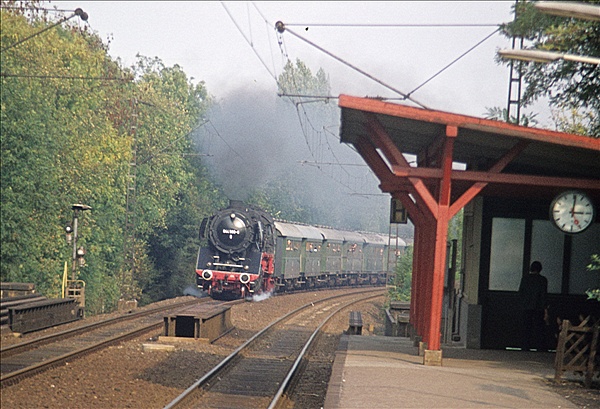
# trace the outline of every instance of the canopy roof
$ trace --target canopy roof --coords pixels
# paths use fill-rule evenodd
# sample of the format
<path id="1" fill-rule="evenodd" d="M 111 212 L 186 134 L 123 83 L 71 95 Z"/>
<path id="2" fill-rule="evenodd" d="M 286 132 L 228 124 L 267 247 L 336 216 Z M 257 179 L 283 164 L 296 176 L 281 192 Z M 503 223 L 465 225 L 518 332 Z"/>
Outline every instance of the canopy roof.
<path id="1" fill-rule="evenodd" d="M 401 153 L 417 155 L 418 166 L 405 169 L 400 173 L 387 163 L 397 174 L 422 178 L 428 185 L 427 180 L 438 181 L 442 175 L 440 165 L 443 142 L 450 126 L 456 130 L 452 155 L 452 161 L 466 164 L 466 171 L 456 170 L 452 172 L 452 196 L 456 197 L 475 182 L 487 182 L 483 195 L 551 197 L 568 188 L 577 188 L 587 192 L 600 204 L 600 139 L 514 125 L 503 122 L 394 104 L 374 99 L 340 95 L 339 105 L 342 109 L 341 142 L 356 144 L 382 130 Z M 491 167 L 507 155 L 512 155 L 500 172 L 489 172 Z M 382 144 L 371 137 L 370 142 L 378 149 L 383 149 Z M 518 151 L 514 156 L 510 152 L 514 149 Z"/>

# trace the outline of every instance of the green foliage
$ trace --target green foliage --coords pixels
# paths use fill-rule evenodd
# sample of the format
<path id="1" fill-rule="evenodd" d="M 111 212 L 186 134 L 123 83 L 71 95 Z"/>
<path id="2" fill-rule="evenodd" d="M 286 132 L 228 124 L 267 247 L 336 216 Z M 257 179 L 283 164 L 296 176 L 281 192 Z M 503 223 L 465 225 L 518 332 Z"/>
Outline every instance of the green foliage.
<path id="1" fill-rule="evenodd" d="M 283 96 L 287 96 L 287 100 L 295 105 L 295 108 L 299 114 L 303 114 L 310 118 L 310 121 L 316 124 L 322 123 L 326 125 L 337 122 L 337 108 L 328 97 L 331 95 L 331 88 L 328 76 L 321 67 L 314 76 L 310 69 L 298 58 L 295 65 L 289 59 L 277 81 L 279 94 Z"/>
<path id="2" fill-rule="evenodd" d="M 89 248 L 88 266 L 82 270 L 82 276 L 110 277 L 120 261 L 114 250 L 122 233 L 117 219 L 102 216 L 123 213 L 122 184 L 126 167 L 125 156 L 129 148 L 107 117 L 120 84 L 93 80 L 89 81 L 57 78 L 28 78 L 22 76 L 109 77 L 116 67 L 106 59 L 106 51 L 93 36 L 64 27 L 57 27 L 1 53 L 2 72 L 20 76 L 2 78 L 1 140 L 2 238 L 0 270 L 3 281 L 32 281 L 41 292 L 49 296 L 59 296 L 64 261 L 69 260 L 70 250 L 64 239 L 64 227 L 71 218 L 70 204 L 83 203 L 93 206 L 95 213 L 82 218 L 80 226 L 81 244 Z M 1 11 L 2 27 L 1 40 L 3 48 L 38 31 L 47 24 L 44 20 L 33 17 L 29 20 L 20 14 Z M 106 280 L 99 279 L 98 286 L 90 285 L 88 300 L 93 310 L 96 296 L 104 293 Z M 94 259 L 103 261 L 95 265 Z"/>
<path id="3" fill-rule="evenodd" d="M 86 266 L 80 269 L 78 277 L 86 282 L 86 310 L 90 314 L 112 310 L 122 293 L 124 233 L 127 179 L 134 148 L 137 154 L 136 249 L 136 277 L 131 277 L 143 303 L 181 294 L 186 282 L 192 283 L 194 259 L 197 251 L 197 229 L 201 219 L 219 206 L 222 195 L 208 179 L 202 163 L 194 156 L 190 133 L 198 125 L 211 102 L 203 83 L 193 85 L 179 66 L 165 67 L 159 59 L 140 58 L 131 71 L 122 68 L 108 56 L 106 47 L 96 35 L 62 24 L 3 52 L 1 56 L 2 72 L 9 75 L 1 77 L 1 246 L 0 275 L 2 281 L 34 282 L 40 292 L 48 296 L 59 296 L 64 263 L 71 260 L 71 247 L 64 241 L 64 226 L 72 220 L 71 204 L 89 204 L 93 210 L 80 214 L 78 245 L 86 247 Z M 36 2 L 22 10 L 1 10 L 1 48 L 6 47 L 52 24 L 36 11 Z M 122 81 L 109 81 L 104 78 L 130 78 Z"/>
<path id="4" fill-rule="evenodd" d="M 412 275 L 413 247 L 409 246 L 401 256 L 397 260 L 396 270 L 394 280 L 391 284 L 394 287 L 389 289 L 388 294 L 388 298 L 392 301 L 398 300 L 399 301 L 409 301 L 411 297 Z"/>
<path id="5" fill-rule="evenodd" d="M 600 274 L 600 255 L 596 254 L 591 256 L 591 261 L 587 268 L 588 271 L 593 274 L 593 273 Z M 588 299 L 594 299 L 600 302 L 600 288 L 591 288 L 586 291 L 587 296 L 588 294 Z"/>
<path id="6" fill-rule="evenodd" d="M 289 59 L 278 79 L 278 84 L 279 92 L 283 94 L 295 95 L 320 96 L 329 96 L 331 91 L 328 77 L 321 67 L 313 77 L 312 71 L 298 58 L 295 65 Z"/>
<path id="7" fill-rule="evenodd" d="M 318 219 L 316 209 L 306 206 L 306 200 L 302 200 L 302 193 L 297 191 L 294 186 L 294 181 L 284 177 L 280 179 L 268 182 L 263 188 L 255 190 L 248 198 L 248 203 L 255 205 L 267 211 L 272 214 L 274 218 L 284 220 L 315 224 Z"/>
<path id="8" fill-rule="evenodd" d="M 215 209 L 214 199 L 218 194 L 205 195 L 203 190 L 216 191 L 207 180 L 201 162 L 192 160 L 194 151 L 191 141 L 191 132 L 201 120 L 210 100 L 203 84 L 193 85 L 179 66 L 167 67 L 157 58 L 151 59 L 140 56 L 134 70 L 137 88 L 138 123 L 136 137 L 138 163 L 137 172 L 137 184 L 136 233 L 140 242 L 147 250 L 149 257 L 145 266 L 137 266 L 137 274 L 134 280 L 141 291 L 141 303 L 182 294 L 186 283 L 192 283 L 191 275 L 198 246 L 197 230 L 203 217 Z"/>
<path id="9" fill-rule="evenodd" d="M 530 62 L 522 65 L 524 71 L 523 76 L 527 84 L 522 100 L 527 105 L 542 97 L 548 97 L 551 105 L 564 110 L 575 109 L 590 115 L 590 125 L 585 134 L 600 138 L 600 71 L 597 65 L 565 61 L 558 61 L 550 64 Z M 594 21 L 545 15 L 537 10 L 530 0 L 516 3 L 517 19 L 513 22 L 501 25 L 502 32 L 506 37 L 521 36 L 529 43 L 527 47 L 541 50 L 596 57 L 600 57 L 600 22 Z M 598 5 L 598 0 L 587 1 Z"/>
<path id="10" fill-rule="evenodd" d="M 554 123 L 555 123 L 558 131 L 569 133 L 583 135 L 588 135 L 594 120 L 592 112 L 581 112 L 574 108 L 570 108 L 572 109 L 558 110 L 553 111 L 552 115 Z"/>
<path id="11" fill-rule="evenodd" d="M 536 118 L 537 114 L 533 113 L 527 114 L 522 114 L 519 119 L 514 115 L 509 117 L 507 108 L 493 107 L 486 107 L 486 112 L 483 116 L 488 119 L 507 122 L 517 124 L 524 126 L 535 126 L 539 123 Z"/>

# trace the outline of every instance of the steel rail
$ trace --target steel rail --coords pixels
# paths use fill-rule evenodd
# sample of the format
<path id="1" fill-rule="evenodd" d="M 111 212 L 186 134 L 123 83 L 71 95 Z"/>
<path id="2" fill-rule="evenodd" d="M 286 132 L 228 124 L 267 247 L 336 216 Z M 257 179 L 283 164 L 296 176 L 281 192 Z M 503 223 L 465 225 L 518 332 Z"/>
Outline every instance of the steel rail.
<path id="1" fill-rule="evenodd" d="M 140 311 L 117 317 L 105 319 L 97 322 L 79 326 L 53 334 L 48 335 L 26 341 L 0 349 L 0 360 L 19 353 L 66 338 L 75 336 L 81 333 L 86 332 L 92 329 L 102 328 L 101 327 L 139 318 L 148 315 L 165 310 L 184 307 L 189 305 L 211 301 L 210 298 L 184 301 L 166 306 L 152 308 L 144 311 Z"/>
<path id="2" fill-rule="evenodd" d="M 149 331 L 160 328 L 163 324 L 161 321 L 156 323 L 148 324 L 135 330 L 106 339 L 96 343 L 47 360 L 19 370 L 8 373 L 0 378 L 0 383 L 1 387 L 7 386 L 20 379 L 39 373 L 52 367 L 57 366 L 66 361 L 77 358 L 116 343 L 128 340 Z"/>
<path id="3" fill-rule="evenodd" d="M 269 330 L 279 323 L 285 320 L 306 308 L 314 306 L 315 302 L 310 302 L 286 314 L 272 322 L 255 334 L 241 345 L 198 380 L 163 408 L 166 409 L 173 409 L 177 407 L 181 404 L 198 389 L 208 382 L 211 379 L 226 365 L 234 359 L 241 351 L 245 349 L 253 342 Z M 341 294 L 316 301 L 317 303 L 321 303 L 335 299 L 359 294 L 362 293 L 358 291 L 348 294 Z M 378 289 L 368 290 L 368 292 L 383 291 L 379 287 Z"/>
<path id="4" fill-rule="evenodd" d="M 59 356 L 53 357 L 21 369 L 4 374 L 0 378 L 0 388 L 16 383 L 20 380 L 59 365 L 66 361 L 71 360 L 104 348 L 111 345 L 131 339 L 150 331 L 158 329 L 164 324 L 161 319 L 150 324 L 146 324 L 136 329 L 127 331 L 118 335 L 113 336 L 69 352 Z M 155 314 L 165 310 L 180 309 L 188 305 L 197 303 L 199 300 L 192 300 L 167 306 L 155 308 L 142 312 L 130 315 L 125 319 L 119 317 L 84 326 L 83 328 L 88 330 L 92 327 L 98 329 L 111 324 L 118 324 L 131 319 L 137 319 L 142 318 L 153 313 Z M 81 332 L 81 327 L 72 330 L 64 331 L 54 340 L 59 340 L 70 335 L 63 334 L 64 332 L 73 336 Z M 46 345 L 52 343 L 48 341 L 48 337 L 43 337 Z M 36 344 L 37 340 L 32 340 L 32 344 Z M 200 302 L 213 301 L 207 298 L 206 301 Z M 26 349 L 21 352 L 25 352 L 30 349 Z M 41 346 L 41 343 L 35 346 Z"/>
<path id="5" fill-rule="evenodd" d="M 314 331 L 304 346 L 282 383 L 279 389 L 267 409 L 275 409 L 284 393 L 288 387 L 305 355 L 311 346 L 313 341 L 319 333 L 324 325 L 326 325 L 336 314 L 354 304 L 367 301 L 367 300 L 383 296 L 385 294 L 377 294 L 351 302 L 340 307 L 327 316 L 319 326 Z"/>

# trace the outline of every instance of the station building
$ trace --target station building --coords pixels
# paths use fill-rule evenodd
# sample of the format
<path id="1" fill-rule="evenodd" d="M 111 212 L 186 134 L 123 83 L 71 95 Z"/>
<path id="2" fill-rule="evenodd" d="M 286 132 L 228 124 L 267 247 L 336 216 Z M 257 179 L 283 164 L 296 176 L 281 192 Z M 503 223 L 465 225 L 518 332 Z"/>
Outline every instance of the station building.
<path id="1" fill-rule="evenodd" d="M 550 322 L 554 326 L 557 318 L 577 319 L 590 313 L 600 318 L 600 302 L 587 299 L 586 290 L 600 287 L 600 271 L 587 271 L 593 254 L 600 254 L 600 139 L 514 125 L 503 122 L 401 105 L 374 99 L 340 95 L 339 103 L 341 111 L 341 141 L 352 145 L 379 178 L 381 191 L 388 193 L 405 208 L 415 227 L 415 235 L 410 320 L 416 335 L 422 339 L 434 360 L 441 357 L 441 344 L 460 343 L 468 348 L 499 349 L 520 347 L 523 329 L 518 292 L 521 277 L 528 273 L 530 263 L 536 259 L 543 264 L 542 273 L 548 280 Z M 448 223 L 462 209 L 464 222 L 461 260 L 460 283 L 455 287 L 447 275 L 448 265 L 447 235 Z M 409 163 L 403 154 L 415 155 L 417 163 Z"/>

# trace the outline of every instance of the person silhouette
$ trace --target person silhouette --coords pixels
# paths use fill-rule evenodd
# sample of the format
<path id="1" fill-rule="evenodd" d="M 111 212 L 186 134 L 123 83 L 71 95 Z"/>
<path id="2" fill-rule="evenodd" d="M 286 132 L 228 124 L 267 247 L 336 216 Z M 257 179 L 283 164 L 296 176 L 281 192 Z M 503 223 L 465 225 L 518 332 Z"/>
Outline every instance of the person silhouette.
<path id="1" fill-rule="evenodd" d="M 547 311 L 547 289 L 548 283 L 547 278 L 541 275 L 542 265 L 540 261 L 533 261 L 530 266 L 529 273 L 523 276 L 519 288 L 520 297 L 522 301 L 524 332 L 523 337 L 523 349 L 528 350 L 534 349 L 538 350 L 547 349 L 545 342 L 545 323 Z"/>

